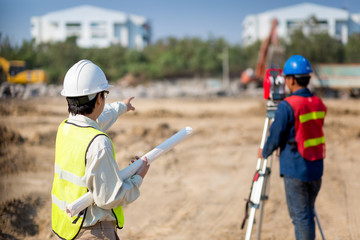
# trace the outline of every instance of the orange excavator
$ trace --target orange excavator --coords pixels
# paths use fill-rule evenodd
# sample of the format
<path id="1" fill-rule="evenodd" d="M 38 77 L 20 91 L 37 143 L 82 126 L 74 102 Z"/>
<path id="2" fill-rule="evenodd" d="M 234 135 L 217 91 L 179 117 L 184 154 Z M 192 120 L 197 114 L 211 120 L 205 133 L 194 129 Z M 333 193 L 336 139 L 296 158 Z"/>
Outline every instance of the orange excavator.
<path id="1" fill-rule="evenodd" d="M 243 72 L 242 71 L 241 77 L 241 81 L 242 85 L 246 85 L 251 82 L 256 82 L 258 86 L 262 86 L 263 79 L 264 79 L 267 68 L 282 68 L 282 64 L 284 63 L 284 50 L 283 46 L 281 46 L 277 37 L 277 23 L 278 23 L 277 19 L 272 19 L 272 25 L 271 30 L 268 36 L 262 43 L 259 51 L 257 65 L 256 63 L 255 71 L 249 68 Z"/>

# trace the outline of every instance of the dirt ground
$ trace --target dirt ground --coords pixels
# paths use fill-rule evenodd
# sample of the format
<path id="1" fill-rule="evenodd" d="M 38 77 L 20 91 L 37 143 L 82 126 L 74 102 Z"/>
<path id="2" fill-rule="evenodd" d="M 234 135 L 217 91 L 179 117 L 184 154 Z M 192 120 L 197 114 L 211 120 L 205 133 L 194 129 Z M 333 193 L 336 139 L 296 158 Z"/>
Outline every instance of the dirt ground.
<path id="1" fill-rule="evenodd" d="M 264 123 L 266 110 L 264 101 L 260 97 L 240 98 L 197 99 L 134 99 L 133 103 L 137 110 L 121 116 L 108 132 L 115 144 L 118 166 L 123 169 L 135 155 L 141 156 L 185 126 L 190 126 L 195 130 L 193 135 L 153 163 L 141 187 L 141 195 L 139 199 L 124 209 L 126 222 L 124 228 L 118 232 L 121 239 L 175 240 L 194 239 L 244 239 L 245 231 L 240 229 L 241 222 L 244 216 L 245 203 L 244 199 L 248 197 L 251 182 L 256 166 L 256 158 Z M 68 116 L 64 98 L 58 98 L 43 98 L 23 101 L 5 100 L 0 101 L 0 239 L 54 239 L 51 229 L 51 202 L 50 195 L 53 177 L 55 136 L 59 123 Z M 326 99 L 325 103 L 328 107 L 325 129 L 327 145 L 327 155 L 322 188 L 316 203 L 316 208 L 327 240 L 360 239 L 360 208 L 358 204 L 360 196 L 359 174 L 360 136 L 360 100 L 340 100 Z M 283 182 L 279 175 L 279 165 L 278 158 L 273 159 L 269 198 L 265 205 L 262 233 L 262 239 L 281 240 L 294 239 L 293 226 L 289 217 L 285 200 Z M 322 238 L 317 230 L 317 240 Z"/>

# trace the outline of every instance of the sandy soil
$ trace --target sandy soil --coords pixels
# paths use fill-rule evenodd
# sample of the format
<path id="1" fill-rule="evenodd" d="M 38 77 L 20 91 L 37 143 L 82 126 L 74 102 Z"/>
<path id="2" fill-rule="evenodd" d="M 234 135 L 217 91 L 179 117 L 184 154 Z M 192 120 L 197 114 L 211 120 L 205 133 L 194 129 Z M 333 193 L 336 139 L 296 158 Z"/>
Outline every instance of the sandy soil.
<path id="1" fill-rule="evenodd" d="M 161 99 L 153 100 L 136 98 L 133 102 L 138 111 L 121 116 L 109 132 L 115 144 L 118 165 L 123 169 L 135 155 L 142 155 L 185 126 L 191 126 L 195 131 L 191 137 L 177 146 L 152 165 L 141 188 L 142 192 L 139 199 L 125 208 L 126 223 L 124 229 L 117 231 L 122 239 L 182 240 L 187 239 L 244 239 L 245 231 L 240 229 L 241 222 L 244 216 L 245 200 L 249 195 L 251 181 L 255 170 L 257 150 L 260 142 L 265 116 L 265 103 L 259 98 L 222 98 L 220 99 Z M 51 228 L 51 207 L 50 196 L 53 174 L 55 136 L 58 125 L 67 115 L 65 101 L 61 98 L 46 98 L 23 101 L 0 101 L 0 239 L 53 239 Z M 323 185 L 315 205 L 327 240 L 360 239 L 360 209 L 358 205 L 360 193 L 358 158 L 360 154 L 360 105 L 358 100 L 324 100 L 329 109 L 325 129 L 327 144 L 327 155 Z M 272 165 L 269 199 L 266 203 L 262 232 L 262 239 L 280 240 L 294 239 L 293 227 L 287 212 L 282 179 L 279 176 L 279 160 L 275 158 Z M 316 239 L 322 239 L 318 230 Z"/>

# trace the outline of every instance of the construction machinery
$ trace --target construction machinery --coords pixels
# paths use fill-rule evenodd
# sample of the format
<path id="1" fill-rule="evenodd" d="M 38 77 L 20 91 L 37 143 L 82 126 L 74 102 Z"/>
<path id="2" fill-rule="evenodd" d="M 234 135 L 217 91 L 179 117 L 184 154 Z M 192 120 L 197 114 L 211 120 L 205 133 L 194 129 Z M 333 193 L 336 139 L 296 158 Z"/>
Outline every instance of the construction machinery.
<path id="1" fill-rule="evenodd" d="M 256 64 L 255 71 L 251 71 L 248 69 L 243 72 L 241 76 L 241 83 L 245 86 L 251 82 L 255 82 L 259 87 L 261 87 L 267 68 L 279 68 L 283 66 L 284 60 L 285 49 L 280 43 L 277 36 L 277 26 L 278 22 L 275 17 L 272 21 L 271 29 L 269 34 L 267 38 L 262 42 L 258 55 L 258 59 Z"/>
<path id="2" fill-rule="evenodd" d="M 44 85 L 47 81 L 47 76 L 44 70 L 40 69 L 32 70 L 28 70 L 26 67 L 26 61 L 16 60 L 9 61 L 1 56 L 0 58 L 0 81 L 1 85 L 0 90 L 0 98 L 13 97 L 24 97 L 30 91 L 33 91 Z M 29 89 L 29 91 L 26 90 Z"/>
<path id="3" fill-rule="evenodd" d="M 19 84 L 45 83 L 47 81 L 47 77 L 45 71 L 40 69 L 34 70 L 27 70 L 25 61 L 16 60 L 12 61 L 8 61 L 8 60 L 2 57 L 0 57 L 0 66 L 2 69 L 2 78 L 4 78 L 4 75 L 6 79 L 2 79 L 1 78 L 1 82 L 5 82 Z"/>
<path id="4" fill-rule="evenodd" d="M 311 87 L 313 91 L 317 92 L 322 95 L 334 97 L 360 97 L 360 64 L 356 63 L 345 63 L 341 64 L 315 64 L 313 69 L 315 74 L 312 77 L 310 88 Z"/>

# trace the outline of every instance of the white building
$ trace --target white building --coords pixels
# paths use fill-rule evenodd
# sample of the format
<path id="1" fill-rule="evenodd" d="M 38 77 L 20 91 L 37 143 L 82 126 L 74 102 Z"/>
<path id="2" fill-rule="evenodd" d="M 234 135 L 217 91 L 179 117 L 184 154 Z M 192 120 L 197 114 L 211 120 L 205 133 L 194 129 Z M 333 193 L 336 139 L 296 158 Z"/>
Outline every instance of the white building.
<path id="1" fill-rule="evenodd" d="M 275 18 L 278 20 L 277 30 L 277 34 L 279 38 L 289 39 L 289 35 L 295 30 L 301 28 L 306 35 L 311 31 L 322 32 L 327 32 L 330 36 L 340 40 L 345 44 L 348 42 L 348 36 L 355 32 L 360 32 L 360 25 L 359 16 L 355 14 L 351 15 L 347 10 L 337 8 L 329 7 L 311 3 L 302 3 L 291 6 L 267 11 L 259 14 L 246 16 L 242 24 L 242 44 L 245 46 L 249 45 L 259 40 L 264 40 L 270 33 L 272 19 Z M 317 21 L 316 27 L 311 27 L 311 21 L 308 21 L 314 17 Z"/>
<path id="2" fill-rule="evenodd" d="M 31 34 L 37 43 L 63 41 L 68 37 L 72 36 L 76 36 L 78 46 L 86 48 L 93 47 L 103 48 L 112 45 L 120 44 L 121 46 L 130 48 L 143 49 L 146 45 L 150 43 L 151 37 L 151 31 L 150 22 L 145 17 L 128 14 L 122 12 L 86 5 L 49 13 L 39 17 L 31 17 Z"/>

